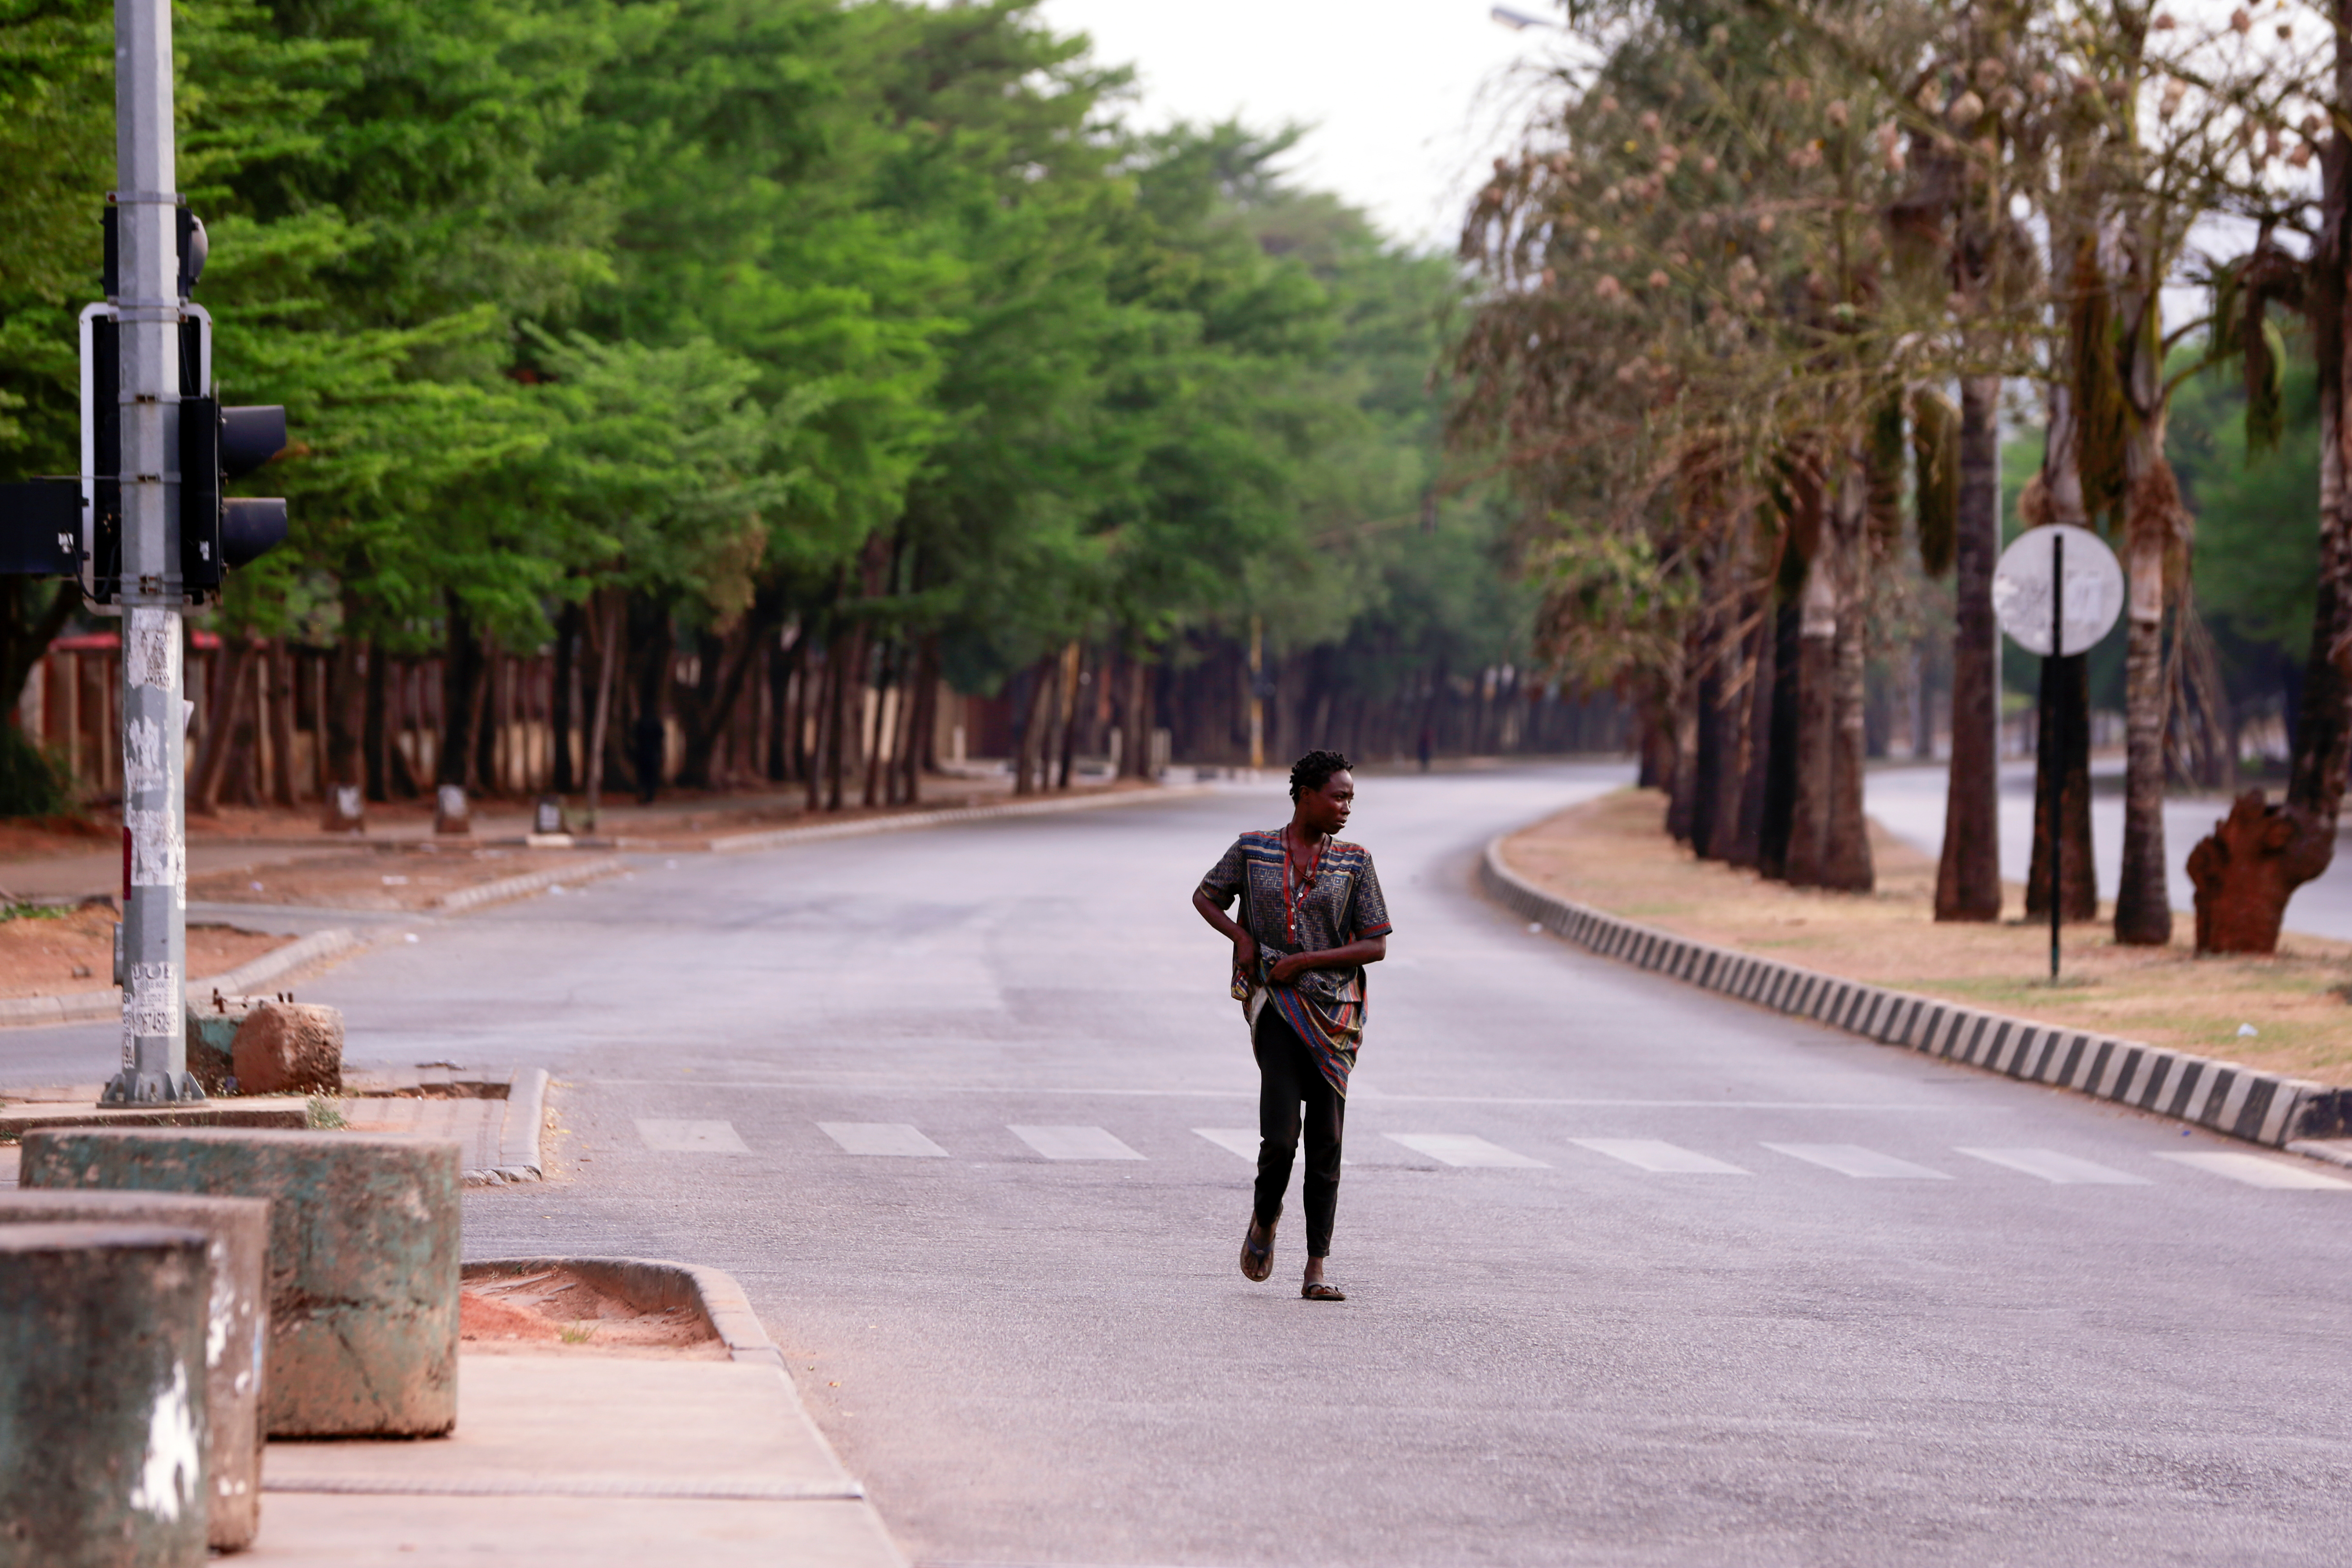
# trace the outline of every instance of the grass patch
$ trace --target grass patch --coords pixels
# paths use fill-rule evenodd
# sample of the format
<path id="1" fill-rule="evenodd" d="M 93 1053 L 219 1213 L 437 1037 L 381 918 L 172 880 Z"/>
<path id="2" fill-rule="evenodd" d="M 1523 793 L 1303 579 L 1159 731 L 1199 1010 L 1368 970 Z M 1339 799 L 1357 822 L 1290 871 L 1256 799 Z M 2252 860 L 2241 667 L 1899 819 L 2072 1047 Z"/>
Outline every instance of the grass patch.
<path id="1" fill-rule="evenodd" d="M 562 1342 L 567 1344 L 585 1344 L 592 1341 L 596 1331 L 593 1324 L 568 1324 L 562 1327 L 559 1331 Z"/>
<path id="2" fill-rule="evenodd" d="M 350 1125 L 341 1110 L 339 1101 L 323 1096 L 310 1096 L 306 1102 L 306 1127 L 314 1130 L 341 1130 Z"/>

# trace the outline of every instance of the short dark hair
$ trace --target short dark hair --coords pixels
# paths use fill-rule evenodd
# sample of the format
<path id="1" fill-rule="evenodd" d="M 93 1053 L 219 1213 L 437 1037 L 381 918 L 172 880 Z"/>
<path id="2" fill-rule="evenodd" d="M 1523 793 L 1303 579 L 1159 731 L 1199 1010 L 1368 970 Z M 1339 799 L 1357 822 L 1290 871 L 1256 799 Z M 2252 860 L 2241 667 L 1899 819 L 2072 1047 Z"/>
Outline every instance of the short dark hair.
<path id="1" fill-rule="evenodd" d="M 1318 749 L 1309 752 L 1294 763 L 1290 774 L 1290 795 L 1295 803 L 1303 791 L 1321 790 L 1335 773 L 1351 770 L 1352 764 L 1345 755 L 1337 751 Z"/>

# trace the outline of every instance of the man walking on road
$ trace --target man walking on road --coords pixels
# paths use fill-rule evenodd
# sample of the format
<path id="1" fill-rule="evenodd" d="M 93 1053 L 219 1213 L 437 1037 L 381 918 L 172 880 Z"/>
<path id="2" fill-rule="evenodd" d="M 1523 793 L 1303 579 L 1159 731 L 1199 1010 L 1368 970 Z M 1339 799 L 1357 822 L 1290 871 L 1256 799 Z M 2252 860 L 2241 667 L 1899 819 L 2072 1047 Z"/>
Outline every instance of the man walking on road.
<path id="1" fill-rule="evenodd" d="M 1192 899 L 1202 917 L 1234 943 L 1234 995 L 1244 1004 L 1261 1074 L 1260 1149 L 1253 1213 L 1240 1254 L 1243 1273 L 1261 1282 L 1272 1272 L 1274 1235 L 1304 1123 L 1307 1153 L 1302 1195 L 1308 1233 L 1302 1296 L 1308 1300 L 1344 1300 L 1344 1293 L 1325 1279 L 1340 1172 L 1346 1087 L 1362 1035 L 1366 1008 L 1365 965 L 1383 959 L 1391 924 L 1370 855 L 1361 847 L 1333 837 L 1346 825 L 1356 794 L 1349 762 L 1337 752 L 1316 750 L 1298 759 L 1290 773 L 1293 819 L 1281 830 L 1244 832 L 1204 878 Z M 1239 924 L 1223 912 L 1239 897 Z"/>

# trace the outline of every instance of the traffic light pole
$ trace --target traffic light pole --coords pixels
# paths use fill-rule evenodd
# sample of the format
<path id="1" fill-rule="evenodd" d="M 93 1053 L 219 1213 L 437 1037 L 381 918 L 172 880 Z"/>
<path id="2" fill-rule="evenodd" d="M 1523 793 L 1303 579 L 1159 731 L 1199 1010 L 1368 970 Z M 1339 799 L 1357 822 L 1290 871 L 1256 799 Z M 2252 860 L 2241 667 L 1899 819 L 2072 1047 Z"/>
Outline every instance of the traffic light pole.
<path id="1" fill-rule="evenodd" d="M 184 714 L 182 683 L 182 572 L 178 544 L 180 265 L 173 124 L 172 24 L 169 0 L 116 0 L 118 187 L 112 195 L 119 232 L 122 659 L 124 904 L 118 978 L 123 992 L 121 1071 L 106 1086 L 105 1100 L 133 1103 L 204 1098 L 185 1070 Z"/>

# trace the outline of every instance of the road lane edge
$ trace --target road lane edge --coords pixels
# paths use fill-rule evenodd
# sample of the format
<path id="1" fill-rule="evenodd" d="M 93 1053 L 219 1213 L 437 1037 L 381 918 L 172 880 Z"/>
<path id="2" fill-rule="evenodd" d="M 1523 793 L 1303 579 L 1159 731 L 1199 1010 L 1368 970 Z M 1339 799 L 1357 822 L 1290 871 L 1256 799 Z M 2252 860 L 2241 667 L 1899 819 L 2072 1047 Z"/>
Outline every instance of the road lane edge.
<path id="1" fill-rule="evenodd" d="M 2019 1079 L 2068 1089 L 2270 1147 L 2341 1137 L 2352 1127 L 2352 1091 L 2094 1032 L 2067 1029 L 1836 976 L 1675 934 L 1549 894 L 1512 870 L 1503 858 L 1506 835 L 1489 840 L 1480 859 L 1479 885 L 1491 900 L 1587 951 L 1791 1016 L 1811 1019 L 1869 1039 Z"/>
<path id="2" fill-rule="evenodd" d="M 456 890 L 438 900 L 429 913 L 452 914 L 525 897 L 559 885 L 583 883 L 623 873 L 629 868 L 629 861 L 618 855 L 597 860 L 543 869 Z"/>
<path id="3" fill-rule="evenodd" d="M 218 992 L 225 995 L 244 995 L 293 971 L 365 944 L 347 928 L 331 928 L 307 935 L 220 974 L 191 979 L 189 994 Z M 119 987 L 93 991 L 16 998 L 0 998 L 0 1028 L 88 1022 L 119 1016 L 122 1005 Z"/>
<path id="4" fill-rule="evenodd" d="M 719 836 L 708 840 L 708 851 L 716 854 L 741 853 L 810 842 L 1010 817 L 1043 815 L 1150 802 L 1160 803 L 1213 793 L 1213 785 L 1161 785 L 1152 789 L 1118 790 L 985 805 L 862 818 L 848 822 Z"/>

